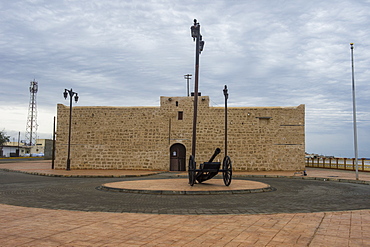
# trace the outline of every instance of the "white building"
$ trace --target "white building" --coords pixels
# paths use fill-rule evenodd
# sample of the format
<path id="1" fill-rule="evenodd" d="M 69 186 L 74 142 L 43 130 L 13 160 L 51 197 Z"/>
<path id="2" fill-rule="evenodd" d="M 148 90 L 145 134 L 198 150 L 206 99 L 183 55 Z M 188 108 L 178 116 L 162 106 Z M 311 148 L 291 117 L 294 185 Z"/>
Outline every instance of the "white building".
<path id="1" fill-rule="evenodd" d="M 48 149 L 47 145 L 52 144 L 52 140 L 46 139 L 37 139 L 36 141 L 36 145 L 32 146 L 27 146 L 23 143 L 13 142 L 8 142 L 6 143 L 2 146 L 0 146 L 0 157 L 25 157 L 29 156 L 34 157 L 40 156 L 40 157 L 44 156 L 45 152 L 45 149 Z"/>

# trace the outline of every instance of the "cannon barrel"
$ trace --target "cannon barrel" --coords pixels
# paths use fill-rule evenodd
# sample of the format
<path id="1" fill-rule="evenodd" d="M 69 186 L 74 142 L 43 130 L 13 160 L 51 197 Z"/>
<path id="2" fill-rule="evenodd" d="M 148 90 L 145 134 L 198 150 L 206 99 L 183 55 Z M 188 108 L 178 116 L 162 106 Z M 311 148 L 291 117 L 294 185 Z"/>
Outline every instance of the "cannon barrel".
<path id="1" fill-rule="evenodd" d="M 214 158 L 221 152 L 221 149 L 220 148 L 216 148 L 214 153 L 211 157 L 208 162 L 213 162 Z"/>

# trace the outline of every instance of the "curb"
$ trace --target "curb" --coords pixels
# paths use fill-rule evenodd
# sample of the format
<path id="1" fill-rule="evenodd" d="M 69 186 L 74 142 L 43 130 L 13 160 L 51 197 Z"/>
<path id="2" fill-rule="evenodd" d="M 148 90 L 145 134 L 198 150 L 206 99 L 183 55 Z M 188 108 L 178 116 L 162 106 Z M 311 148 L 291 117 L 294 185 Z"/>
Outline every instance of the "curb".
<path id="1" fill-rule="evenodd" d="M 41 176 L 55 177 L 59 177 L 78 178 L 117 178 L 136 177 L 143 177 L 155 175 L 162 173 L 165 173 L 163 172 L 158 172 L 140 175 L 72 175 L 54 174 L 38 172 L 33 172 L 17 170 L 14 170 L 6 168 L 0 168 L 1 171 L 10 172 L 14 172 L 26 174 Z"/>
<path id="2" fill-rule="evenodd" d="M 274 175 L 235 175 L 234 173 L 233 178 L 283 178 L 294 179 L 313 180 L 324 181 L 341 182 L 359 184 L 366 185 L 370 185 L 370 181 L 362 180 L 347 179 L 339 178 L 331 178 L 319 177 L 299 176 L 294 176 Z M 173 175 L 175 176 L 170 176 L 173 177 L 188 177 L 185 175 Z M 222 175 L 218 174 L 215 178 L 219 177 Z"/>
<path id="3" fill-rule="evenodd" d="M 264 188 L 255 189 L 235 190 L 230 190 L 208 191 L 182 191 L 160 190 L 142 190 L 132 189 L 118 188 L 110 187 L 102 185 L 95 188 L 98 190 L 113 192 L 135 193 L 142 194 L 147 194 L 168 195 L 209 195 L 230 194 L 241 194 L 258 193 L 274 191 L 275 190 L 272 186 L 268 186 Z"/>
<path id="4" fill-rule="evenodd" d="M 370 181 L 360 180 L 347 179 L 335 178 L 314 177 L 300 176 L 292 176 L 272 175 L 235 175 L 232 177 L 237 177 L 241 178 L 245 177 L 256 178 L 285 178 L 294 179 L 311 180 L 326 181 L 339 182 L 352 183 L 357 184 L 370 185 Z"/>

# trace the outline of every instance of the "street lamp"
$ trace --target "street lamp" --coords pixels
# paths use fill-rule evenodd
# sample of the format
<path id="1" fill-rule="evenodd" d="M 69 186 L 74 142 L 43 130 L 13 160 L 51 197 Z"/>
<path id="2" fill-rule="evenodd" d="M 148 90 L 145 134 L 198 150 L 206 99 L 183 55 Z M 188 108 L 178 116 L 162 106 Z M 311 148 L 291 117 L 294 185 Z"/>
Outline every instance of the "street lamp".
<path id="1" fill-rule="evenodd" d="M 192 153 L 193 159 L 195 159 L 196 141 L 196 134 L 197 116 L 198 96 L 198 92 L 199 70 L 199 56 L 200 54 L 203 50 L 205 42 L 202 40 L 202 36 L 200 33 L 200 24 L 196 21 L 198 20 L 194 19 L 194 24 L 191 28 L 191 35 L 193 39 L 193 41 L 196 41 L 195 58 L 196 56 L 195 63 L 195 76 L 194 97 L 194 107 L 193 126 L 192 147 Z"/>
<path id="2" fill-rule="evenodd" d="M 227 127 L 228 129 L 227 120 L 227 102 L 229 94 L 228 93 L 227 85 L 225 85 L 223 91 L 225 99 L 225 158 L 227 155 Z"/>
<path id="3" fill-rule="evenodd" d="M 71 133 L 71 128 L 72 110 L 72 103 L 73 95 L 76 103 L 77 103 L 79 98 L 78 95 L 78 93 L 74 92 L 73 93 L 72 87 L 70 90 L 66 89 L 65 90 L 63 94 L 65 99 L 67 99 L 68 95 L 70 96 L 70 108 L 69 125 L 69 131 L 68 146 L 67 163 L 67 165 L 66 170 L 69 171 L 70 169 L 70 151 Z"/>
<path id="4" fill-rule="evenodd" d="M 358 155 L 357 136 L 357 131 L 356 114 L 356 110 L 355 91 L 354 72 L 354 64 L 353 51 L 354 47 L 352 46 L 355 44 L 351 43 L 350 42 L 351 50 L 352 69 L 352 90 L 353 108 L 353 119 L 354 137 L 354 142 L 355 156 L 356 174 L 356 180 L 360 179 L 359 178 L 358 171 Z"/>

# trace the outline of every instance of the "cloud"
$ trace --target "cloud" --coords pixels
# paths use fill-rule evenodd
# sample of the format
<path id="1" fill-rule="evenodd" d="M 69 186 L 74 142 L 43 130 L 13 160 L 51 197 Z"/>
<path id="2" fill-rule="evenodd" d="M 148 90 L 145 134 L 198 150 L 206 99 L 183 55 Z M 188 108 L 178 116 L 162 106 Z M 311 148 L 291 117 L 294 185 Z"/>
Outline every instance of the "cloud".
<path id="1" fill-rule="evenodd" d="M 202 35 L 206 43 L 200 58 L 200 92 L 211 97 L 212 105 L 223 106 L 223 85 L 228 84 L 230 106 L 288 106 L 306 104 L 306 126 L 307 152 L 352 156 L 352 104 L 350 50 L 349 43 L 355 43 L 355 76 L 358 125 L 361 145 L 367 147 L 370 143 L 362 137 L 369 136 L 370 115 L 368 110 L 370 89 L 368 81 L 370 77 L 369 62 L 370 45 L 368 32 L 370 4 L 363 1 L 285 1 L 185 1 L 124 1 L 114 0 L 106 2 L 81 0 L 51 1 L 16 1 L 0 1 L 1 12 L 0 19 L 0 69 L 1 73 L 0 110 L 0 127 L 15 133 L 24 132 L 29 98 L 29 81 L 35 79 L 39 82 L 38 103 L 39 132 L 50 136 L 56 103 L 66 103 L 62 95 L 65 88 L 72 89 L 80 94 L 78 105 L 128 105 L 158 106 L 160 95 L 172 96 L 186 96 L 186 81 L 183 76 L 189 73 L 194 75 L 194 43 L 190 35 L 190 27 L 196 17 L 200 23 Z M 370 157 L 369 149 L 361 148 L 360 155 Z M 339 148 L 339 136 L 343 141 Z"/>

